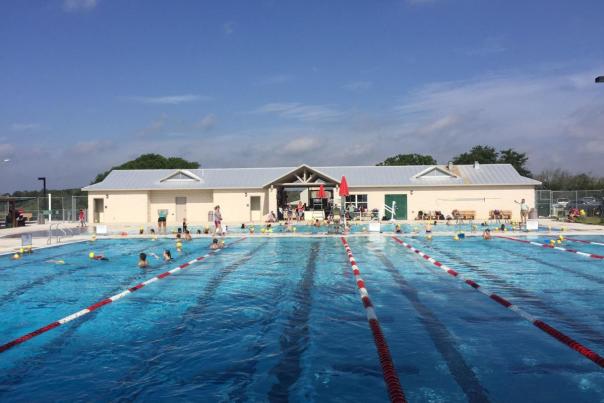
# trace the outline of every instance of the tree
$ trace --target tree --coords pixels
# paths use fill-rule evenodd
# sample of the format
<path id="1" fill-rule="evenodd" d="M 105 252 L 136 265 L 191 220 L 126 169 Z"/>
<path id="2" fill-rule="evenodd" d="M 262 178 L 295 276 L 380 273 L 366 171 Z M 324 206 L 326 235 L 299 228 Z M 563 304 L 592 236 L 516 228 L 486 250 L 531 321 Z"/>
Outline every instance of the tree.
<path id="1" fill-rule="evenodd" d="M 112 170 L 141 169 L 194 169 L 199 168 L 200 164 L 197 162 L 191 162 L 179 157 L 171 157 L 167 158 L 158 154 L 143 154 L 137 158 L 112 168 L 105 172 L 98 174 L 92 184 L 103 181 Z"/>
<path id="2" fill-rule="evenodd" d="M 378 163 L 377 166 L 391 166 L 414 165 L 436 165 L 437 161 L 433 157 L 429 155 L 413 154 L 400 154 L 388 158 L 382 162 Z"/>
<path id="3" fill-rule="evenodd" d="M 453 158 L 453 164 L 472 164 L 476 162 L 487 164 L 493 164 L 498 162 L 498 154 L 495 148 L 488 146 L 483 146 L 477 145 L 472 148 L 469 152 L 463 153 Z"/>
<path id="4" fill-rule="evenodd" d="M 477 145 L 473 147 L 469 152 L 463 153 L 453 158 L 453 163 L 458 164 L 472 164 L 476 162 L 487 164 L 502 163 L 511 164 L 517 170 L 520 175 L 529 177 L 532 175 L 526 166 L 528 159 L 527 153 L 520 153 L 511 148 L 497 152 L 494 147 Z"/>
<path id="5" fill-rule="evenodd" d="M 596 177 L 586 173 L 576 174 L 572 174 L 559 168 L 551 170 L 545 170 L 536 176 L 537 180 L 541 181 L 544 189 L 553 190 L 600 190 L 604 189 L 604 177 Z"/>
<path id="6" fill-rule="evenodd" d="M 526 153 L 520 153 L 510 148 L 510 149 L 500 151 L 498 162 L 511 164 L 517 170 L 520 175 L 528 177 L 532 177 L 532 173 L 525 166 L 528 160 Z"/>

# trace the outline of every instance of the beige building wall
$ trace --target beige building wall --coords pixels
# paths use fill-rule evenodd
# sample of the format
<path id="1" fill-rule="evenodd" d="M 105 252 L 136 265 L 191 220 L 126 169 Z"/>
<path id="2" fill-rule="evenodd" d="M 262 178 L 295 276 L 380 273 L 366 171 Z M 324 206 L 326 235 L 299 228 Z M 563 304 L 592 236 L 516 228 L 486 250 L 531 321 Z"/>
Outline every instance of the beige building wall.
<path id="1" fill-rule="evenodd" d="M 112 191 L 110 192 L 89 192 L 88 197 L 89 204 L 92 214 L 88 213 L 88 219 L 90 224 L 94 224 L 95 213 L 94 208 L 95 204 L 94 199 L 102 199 L 104 206 L 104 212 L 100 214 L 100 224 L 119 223 L 137 224 L 146 222 L 148 214 L 148 191 Z"/>
<path id="2" fill-rule="evenodd" d="M 181 225 L 176 220 L 176 197 L 186 197 L 186 218 L 190 225 L 206 225 L 208 221 L 208 212 L 213 210 L 215 205 L 220 205 L 225 223 L 249 222 L 251 218 L 251 208 L 250 197 L 259 196 L 262 219 L 272 208 L 276 213 L 276 189 L 242 189 L 240 190 L 199 190 L 123 191 L 89 192 L 88 196 L 90 209 L 88 216 L 90 224 L 94 223 L 94 199 L 102 199 L 105 208 L 100 220 L 100 224 L 157 224 L 158 210 L 163 209 L 168 210 L 167 225 Z M 535 192 L 532 186 L 517 187 L 491 186 L 482 187 L 424 187 L 411 189 L 407 188 L 350 188 L 350 194 L 367 194 L 369 210 L 376 208 L 380 210 L 380 216 L 384 215 L 384 199 L 386 194 L 407 194 L 407 218 L 412 221 L 419 211 L 440 211 L 447 216 L 453 209 L 464 210 L 475 210 L 477 219 L 487 219 L 491 209 L 512 210 L 514 220 L 519 220 L 519 205 L 513 202 L 525 198 L 530 208 L 535 207 Z"/>
<path id="3" fill-rule="evenodd" d="M 226 223 L 241 222 L 249 222 L 251 218 L 251 213 L 250 200 L 251 196 L 260 196 L 261 213 L 262 219 L 268 213 L 269 203 L 265 201 L 268 196 L 268 191 L 263 189 L 243 189 L 241 190 L 214 190 L 214 205 L 220 205 L 223 218 Z"/>
<path id="4" fill-rule="evenodd" d="M 350 194 L 367 194 L 369 210 L 376 208 L 380 210 L 380 218 L 384 213 L 384 199 L 386 194 L 407 194 L 407 219 L 412 220 L 416 217 L 419 211 L 440 211 L 445 215 L 450 214 L 452 210 L 476 210 L 476 219 L 487 219 L 490 211 L 495 209 L 512 211 L 514 220 L 520 220 L 520 206 L 513 201 L 519 201 L 524 198 L 531 209 L 535 206 L 535 192 L 532 186 L 521 187 L 486 186 L 482 187 L 469 187 L 465 188 L 455 187 L 424 187 L 411 189 L 397 188 L 350 188 Z"/>
<path id="5" fill-rule="evenodd" d="M 186 216 L 188 224 L 206 224 L 209 211 L 213 210 L 214 205 L 213 200 L 213 190 L 155 190 L 150 192 L 150 199 L 149 214 L 145 221 L 156 225 L 158 217 L 158 211 L 163 209 L 168 210 L 167 221 L 167 225 L 181 225 L 182 222 L 176 222 L 176 197 L 182 197 L 186 198 Z"/>

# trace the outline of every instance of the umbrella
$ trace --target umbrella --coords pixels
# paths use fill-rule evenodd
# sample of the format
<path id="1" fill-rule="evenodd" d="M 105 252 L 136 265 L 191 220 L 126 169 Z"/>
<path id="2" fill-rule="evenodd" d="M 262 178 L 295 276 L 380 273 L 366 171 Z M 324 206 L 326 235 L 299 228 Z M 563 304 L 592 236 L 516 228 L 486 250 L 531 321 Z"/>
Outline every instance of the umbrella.
<path id="1" fill-rule="evenodd" d="M 317 197 L 322 199 L 327 198 L 326 192 L 325 191 L 324 186 L 325 185 L 321 184 L 318 192 Z"/>
<path id="2" fill-rule="evenodd" d="M 349 191 L 347 182 L 345 176 L 342 176 L 341 182 L 340 184 L 339 195 L 344 197 L 349 195 Z"/>
<path id="3" fill-rule="evenodd" d="M 345 203 L 344 204 L 345 197 L 349 195 L 349 191 L 347 182 L 345 176 L 342 176 L 342 178 L 340 184 L 339 194 L 341 197 L 341 212 L 344 222 L 344 226 L 346 226 L 346 222 Z"/>

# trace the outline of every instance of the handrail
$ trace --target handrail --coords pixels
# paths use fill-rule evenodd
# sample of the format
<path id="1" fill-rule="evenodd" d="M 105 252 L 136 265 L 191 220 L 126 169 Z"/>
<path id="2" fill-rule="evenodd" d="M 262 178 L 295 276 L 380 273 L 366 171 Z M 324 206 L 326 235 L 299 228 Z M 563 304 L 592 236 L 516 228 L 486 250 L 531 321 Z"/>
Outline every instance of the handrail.
<path id="1" fill-rule="evenodd" d="M 390 221 L 395 221 L 396 207 L 396 201 L 393 200 L 392 203 L 391 207 L 387 205 L 384 205 L 384 211 L 390 213 L 391 217 Z"/>

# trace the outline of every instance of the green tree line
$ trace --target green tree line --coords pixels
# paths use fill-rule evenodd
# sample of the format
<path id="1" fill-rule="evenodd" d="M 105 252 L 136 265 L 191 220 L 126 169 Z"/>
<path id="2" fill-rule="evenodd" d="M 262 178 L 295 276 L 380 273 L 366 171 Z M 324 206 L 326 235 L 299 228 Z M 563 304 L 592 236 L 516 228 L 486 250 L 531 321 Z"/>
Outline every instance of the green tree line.
<path id="1" fill-rule="evenodd" d="M 450 161 L 456 164 L 472 164 L 476 161 L 482 164 L 504 163 L 511 164 L 518 171 L 520 175 L 533 178 L 542 182 L 542 188 L 552 190 L 604 190 L 604 177 L 600 177 L 585 173 L 574 174 L 561 169 L 547 169 L 538 174 L 534 174 L 526 167 L 529 159 L 526 153 L 519 152 L 511 148 L 498 151 L 492 146 L 478 145 L 473 147 L 468 151 L 452 157 Z M 375 165 L 381 166 L 396 165 L 433 165 L 438 162 L 431 155 L 413 154 L 397 154 Z"/>

